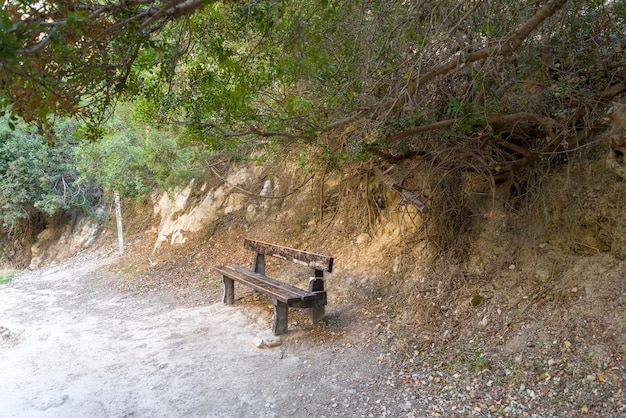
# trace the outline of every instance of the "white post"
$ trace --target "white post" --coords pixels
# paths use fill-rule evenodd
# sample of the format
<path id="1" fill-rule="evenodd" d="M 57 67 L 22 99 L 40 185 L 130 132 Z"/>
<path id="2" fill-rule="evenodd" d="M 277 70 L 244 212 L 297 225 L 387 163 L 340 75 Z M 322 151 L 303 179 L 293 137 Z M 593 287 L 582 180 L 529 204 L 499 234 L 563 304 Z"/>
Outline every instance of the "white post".
<path id="1" fill-rule="evenodd" d="M 123 237 L 122 222 L 121 209 L 119 193 L 118 191 L 114 192 L 115 209 L 116 221 L 117 225 L 118 239 L 118 243 L 119 251 L 123 253 L 124 246 Z"/>

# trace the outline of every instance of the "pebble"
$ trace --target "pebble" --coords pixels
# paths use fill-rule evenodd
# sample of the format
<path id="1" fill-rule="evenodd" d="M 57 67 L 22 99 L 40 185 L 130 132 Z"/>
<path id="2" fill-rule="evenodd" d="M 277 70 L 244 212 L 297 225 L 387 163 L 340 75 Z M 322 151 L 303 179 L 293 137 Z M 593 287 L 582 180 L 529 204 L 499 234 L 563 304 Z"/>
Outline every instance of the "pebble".
<path id="1" fill-rule="evenodd" d="M 254 338 L 252 342 L 257 348 L 261 349 L 268 348 L 272 348 L 278 346 L 282 344 L 282 340 L 278 337 L 274 336 L 264 337 L 259 337 L 261 336 Z"/>

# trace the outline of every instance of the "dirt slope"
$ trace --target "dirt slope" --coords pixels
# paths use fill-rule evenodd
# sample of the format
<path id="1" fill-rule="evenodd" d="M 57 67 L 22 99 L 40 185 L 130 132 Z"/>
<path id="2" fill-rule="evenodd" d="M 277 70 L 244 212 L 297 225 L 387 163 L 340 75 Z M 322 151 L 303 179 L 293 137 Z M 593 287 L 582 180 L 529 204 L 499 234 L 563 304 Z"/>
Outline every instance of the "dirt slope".
<path id="1" fill-rule="evenodd" d="M 626 186 L 597 163 L 571 165 L 543 182 L 544 193 L 524 210 L 507 210 L 499 205 L 483 206 L 473 217 L 463 241 L 471 244 L 460 258 L 434 252 L 416 214 L 387 196 L 381 185 L 327 181 L 324 188 L 273 167 L 272 175 L 281 177 L 283 187 L 306 184 L 296 195 L 256 209 L 252 218 L 243 198 L 236 203 L 244 209 L 232 211 L 187 238 L 184 244 L 153 249 L 156 237 L 150 229 L 152 208 L 148 206 L 126 211 L 125 225 L 131 225 L 125 255 L 84 260 L 81 255 L 63 266 L 26 273 L 1 287 L 2 365 L 14 376 L 0 389 L 0 398 L 17 411 L 28 411 L 34 416 L 58 416 L 53 409 L 76 407 L 142 416 L 252 416 L 516 416 L 543 417 L 574 416 L 617 417 L 626 415 L 626 219 L 624 209 Z M 210 267 L 223 263 L 250 264 L 252 257 L 240 246 L 245 236 L 335 256 L 335 271 L 326 278 L 329 295 L 328 317 L 314 328 L 302 312 L 290 312 L 290 330 L 279 347 L 260 351 L 251 340 L 270 329 L 272 311 L 269 302 L 245 289 L 237 289 L 235 308 L 221 307 L 221 285 Z M 268 274 L 296 285 L 305 285 L 309 272 L 270 260 Z M 377 201 L 373 211 L 355 204 L 353 192 Z M 46 341 L 53 343 L 52 358 L 45 357 Z M 258 190 L 270 171 L 258 173 Z M 102 358 L 103 363 L 92 368 L 93 357 Z M 45 328 L 52 320 L 54 333 Z"/>

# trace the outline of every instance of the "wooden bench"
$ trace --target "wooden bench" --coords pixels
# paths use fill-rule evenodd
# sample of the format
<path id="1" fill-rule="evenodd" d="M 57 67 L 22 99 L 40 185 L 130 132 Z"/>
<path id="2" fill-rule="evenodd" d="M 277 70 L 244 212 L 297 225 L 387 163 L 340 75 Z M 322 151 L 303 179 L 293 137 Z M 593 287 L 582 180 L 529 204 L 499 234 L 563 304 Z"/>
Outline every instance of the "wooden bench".
<path id="1" fill-rule="evenodd" d="M 238 281 L 251 287 L 255 290 L 270 297 L 274 308 L 274 319 L 272 329 L 275 335 L 286 333 L 288 326 L 288 307 L 309 308 L 313 324 L 319 322 L 324 316 L 327 299 L 323 278 L 324 272 L 332 272 L 333 258 L 328 256 L 307 252 L 254 240 L 245 239 L 244 248 L 255 252 L 252 270 L 238 265 L 217 266 L 213 269 L 221 275 L 224 286 L 223 303 L 228 304 L 234 304 L 234 282 Z M 266 276 L 265 271 L 265 256 L 270 256 L 313 268 L 312 273 L 309 279 L 308 291 Z"/>

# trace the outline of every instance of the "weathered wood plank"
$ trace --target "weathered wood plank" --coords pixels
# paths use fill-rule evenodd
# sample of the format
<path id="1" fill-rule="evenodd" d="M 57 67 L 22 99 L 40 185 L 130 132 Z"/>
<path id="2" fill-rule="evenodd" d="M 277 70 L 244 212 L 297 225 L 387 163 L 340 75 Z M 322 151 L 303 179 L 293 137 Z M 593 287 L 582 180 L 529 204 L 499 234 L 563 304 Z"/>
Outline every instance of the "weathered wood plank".
<path id="1" fill-rule="evenodd" d="M 228 304 L 234 304 L 234 282 L 232 279 L 225 276 L 222 276 L 222 278 L 224 286 L 223 303 Z"/>
<path id="2" fill-rule="evenodd" d="M 314 268 L 314 269 L 328 272 L 332 272 L 333 262 L 333 257 L 323 255 L 295 249 L 259 241 L 248 239 L 244 239 L 244 248 L 262 254 L 271 256 L 298 264 Z"/>
<path id="3" fill-rule="evenodd" d="M 318 297 L 315 293 L 309 292 L 249 270 L 244 267 L 235 265 L 214 267 L 214 270 L 226 277 L 242 282 L 255 289 L 275 299 L 287 304 L 294 304 L 294 303 L 314 305 Z"/>
<path id="4" fill-rule="evenodd" d="M 280 301 L 272 300 L 274 311 L 274 319 L 272 327 L 272 330 L 275 335 L 279 335 L 287 332 L 288 326 L 288 305 Z"/>
<path id="5" fill-rule="evenodd" d="M 316 269 L 315 275 L 309 279 L 309 291 L 313 293 L 314 292 L 319 295 L 318 302 L 324 302 L 317 305 L 319 306 L 311 307 L 309 311 L 312 323 L 314 324 L 317 323 L 323 319 L 325 315 L 326 293 L 324 290 L 324 282 L 321 277 L 324 273 Z"/>

